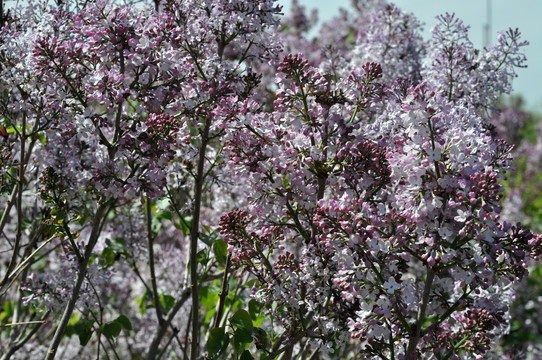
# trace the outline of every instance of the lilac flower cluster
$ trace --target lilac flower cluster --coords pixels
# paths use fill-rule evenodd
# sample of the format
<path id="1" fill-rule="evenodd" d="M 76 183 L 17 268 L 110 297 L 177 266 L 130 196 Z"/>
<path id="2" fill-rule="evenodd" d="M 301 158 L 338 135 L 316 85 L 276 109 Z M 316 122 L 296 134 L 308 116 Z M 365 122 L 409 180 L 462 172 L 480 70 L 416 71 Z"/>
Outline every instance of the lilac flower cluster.
<path id="1" fill-rule="evenodd" d="M 497 108 L 493 110 L 490 121 L 495 137 L 503 139 L 515 145 L 513 152 L 515 172 L 511 174 L 505 184 L 506 189 L 503 205 L 502 219 L 512 222 L 520 222 L 538 230 L 540 226 L 539 200 L 540 196 L 540 172 L 539 161 L 540 147 L 539 143 L 540 135 L 539 116 L 525 111 L 520 97 L 501 102 Z M 536 305 L 540 298 L 541 290 L 540 285 L 540 261 L 531 265 L 529 269 L 530 274 L 524 281 L 514 287 L 514 300 L 510 308 L 511 319 L 510 332 L 500 341 L 503 345 L 494 350 L 491 358 L 522 359 L 535 359 L 540 356 L 539 340 L 542 328 L 538 319 L 540 310 Z"/>
<path id="2" fill-rule="evenodd" d="M 212 189 L 216 201 L 226 203 L 231 190 L 223 189 L 225 175 L 218 166 L 222 149 L 219 139 L 230 121 L 250 103 L 247 99 L 259 82 L 259 75 L 250 68 L 275 54 L 280 48 L 274 34 L 280 7 L 270 0 L 252 1 L 155 1 L 152 5 L 130 0 L 124 4 L 103 0 L 92 2 L 47 2 L 11 9 L 9 18 L 1 6 L 2 31 L 0 46 L 1 66 L 2 196 L 6 199 L 0 227 L 11 234 L 0 255 L 8 267 L 2 273 L 0 299 L 28 308 L 2 316 L 24 324 L 1 348 L 8 358 L 30 341 L 49 342 L 48 359 L 65 350 L 70 355 L 72 343 L 60 344 L 64 333 L 77 332 L 83 345 L 85 336 L 95 334 L 92 354 L 127 357 L 158 356 L 160 343 L 166 335 L 177 334 L 182 320 L 172 318 L 178 313 L 190 317 L 187 276 L 188 249 L 202 251 L 197 233 L 217 216 L 202 189 Z M 118 347 L 103 348 L 104 336 L 111 342 L 112 334 L 103 329 L 123 314 L 129 315 L 138 334 Z M 178 357 L 190 350 L 196 354 L 206 345 L 195 340 L 191 350 L 189 341 L 175 351 Z M 43 310 L 47 324 L 34 326 L 35 308 Z M 136 321 L 138 312 L 154 307 L 157 316 L 146 315 L 148 321 Z M 44 328 L 50 333 L 39 340 L 31 337 Z M 196 234 L 194 246 L 185 244 L 188 233 Z M 141 339 L 155 333 L 153 346 Z M 140 310 L 127 305 L 140 298 Z M 208 265 L 216 272 L 217 261 L 209 258 Z M 202 227 L 198 221 L 201 214 L 209 214 Z M 215 276 L 200 274 L 202 284 Z M 62 312 L 57 322 L 47 317 Z M 132 326 L 124 320 L 125 330 Z M 128 273 L 123 278 L 116 272 Z M 194 305 L 196 315 L 200 303 Z"/>
<path id="3" fill-rule="evenodd" d="M 361 29 L 355 52 L 369 55 L 371 61 L 381 61 L 382 70 L 370 63 L 352 70 L 352 61 L 329 77 L 325 72 L 332 60 L 324 58 L 318 68 L 310 65 L 301 55 L 287 55 L 278 67 L 277 90 L 273 113 L 266 115 L 256 112 L 241 119 L 229 138 L 230 164 L 236 173 L 247 176 L 252 186 L 247 209 L 223 216 L 220 228 L 231 249 L 233 265 L 253 274 L 259 285 L 253 288 L 254 298 L 261 302 L 278 304 L 273 315 L 281 319 L 285 348 L 295 346 L 290 340 L 300 337 L 318 339 L 333 352 L 350 343 L 350 337 L 366 358 L 461 358 L 482 357 L 493 340 L 507 329 L 505 314 L 510 301 L 509 284 L 525 277 L 530 260 L 540 257 L 541 238 L 518 226 L 501 221 L 502 178 L 510 166 L 510 145 L 493 139 L 480 110 L 493 105 L 499 95 L 508 91 L 514 67 L 523 65 L 517 30 L 502 34 L 498 45 L 481 53 L 469 44 L 466 27 L 451 15 L 441 17 L 431 41 L 425 46 L 417 32 L 419 26 L 412 25 L 408 43 L 379 32 L 390 28 Z M 367 15 L 380 26 L 383 18 L 405 24 L 416 22 L 394 7 L 382 6 Z"/>

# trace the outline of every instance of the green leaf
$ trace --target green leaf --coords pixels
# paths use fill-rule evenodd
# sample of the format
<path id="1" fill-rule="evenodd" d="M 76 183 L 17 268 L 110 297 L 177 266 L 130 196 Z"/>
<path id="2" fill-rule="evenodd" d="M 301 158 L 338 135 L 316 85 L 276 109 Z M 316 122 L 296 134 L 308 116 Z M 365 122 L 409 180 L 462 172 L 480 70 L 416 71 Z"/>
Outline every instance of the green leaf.
<path id="1" fill-rule="evenodd" d="M 218 237 L 218 233 L 214 231 L 207 235 L 201 235 L 200 233 L 200 238 L 206 245 L 211 246 Z"/>
<path id="2" fill-rule="evenodd" d="M 214 307 L 210 309 L 207 311 L 202 323 L 207 330 L 210 325 L 211 325 L 211 321 L 209 320 L 214 319 L 214 318 L 216 311 L 216 307 Z"/>
<path id="3" fill-rule="evenodd" d="M 115 321 L 121 324 L 124 329 L 129 330 L 133 330 L 132 325 L 130 321 L 126 316 L 122 315 L 120 315 Z"/>
<path id="4" fill-rule="evenodd" d="M 257 349 L 268 349 L 270 344 L 267 334 L 263 329 L 259 328 L 254 328 L 254 335 L 256 339 L 256 340 L 255 344 Z"/>
<path id="5" fill-rule="evenodd" d="M 8 134 L 15 133 L 16 131 L 20 133 L 21 131 L 20 127 L 15 126 L 11 125 L 13 126 L 8 127 L 7 132 Z"/>
<path id="6" fill-rule="evenodd" d="M 171 204 L 171 203 L 170 199 L 166 197 L 155 201 L 155 208 L 160 209 L 167 209 Z"/>
<path id="7" fill-rule="evenodd" d="M 230 323 L 235 327 L 238 329 L 244 329 L 249 330 L 251 333 L 253 329 L 253 325 L 250 314 L 245 310 L 241 309 L 240 309 L 230 318 Z"/>
<path id="8" fill-rule="evenodd" d="M 142 316 L 143 314 L 144 316 L 145 310 L 150 308 L 154 306 L 151 305 L 147 305 L 148 301 L 152 303 L 152 297 L 150 293 L 146 291 L 145 291 L 143 295 L 139 301 L 139 310 Z"/>
<path id="9" fill-rule="evenodd" d="M 254 360 L 253 356 L 252 356 L 248 350 L 245 350 L 241 355 L 240 360 Z"/>
<path id="10" fill-rule="evenodd" d="M 75 325 L 79 319 L 79 314 L 77 313 L 75 313 L 70 320 L 70 322 L 68 322 L 68 325 Z"/>
<path id="11" fill-rule="evenodd" d="M 234 332 L 234 343 L 236 344 L 236 348 L 240 350 L 240 344 L 248 344 L 252 342 L 254 340 L 252 336 L 252 332 L 246 329 L 236 329 Z"/>
<path id="12" fill-rule="evenodd" d="M 152 230 L 153 234 L 157 234 L 161 230 L 163 222 L 164 221 L 170 222 L 173 221 L 173 215 L 170 211 L 164 210 L 158 210 L 160 211 L 156 211 L 156 215 L 153 217 L 152 222 Z M 163 205 L 169 205 L 169 200 L 165 200 L 166 204 Z M 163 199 L 162 202 L 164 202 Z"/>
<path id="13" fill-rule="evenodd" d="M 14 305 L 15 301 L 6 301 L 4 304 L 2 313 L 0 313 L 0 323 L 7 319 L 8 319 L 13 315 L 14 309 Z"/>
<path id="14" fill-rule="evenodd" d="M 161 306 L 164 313 L 168 313 L 170 309 L 174 306 L 175 302 L 175 301 L 174 297 L 170 295 L 166 295 L 162 294 L 161 296 L 160 294 L 159 301 Z"/>
<path id="15" fill-rule="evenodd" d="M 243 285 L 246 288 L 251 288 L 256 285 L 256 279 L 252 279 L 250 280 Z"/>
<path id="16" fill-rule="evenodd" d="M 203 263 L 207 258 L 207 254 L 206 249 L 203 249 L 199 251 L 196 256 L 197 263 Z"/>
<path id="17" fill-rule="evenodd" d="M 106 248 L 105 247 L 100 255 L 101 259 L 102 257 L 103 262 L 109 266 L 112 266 L 116 261 L 116 255 L 117 255 L 111 248 L 107 247 Z"/>
<path id="18" fill-rule="evenodd" d="M 91 337 L 93 332 L 93 328 L 92 326 L 94 322 L 95 321 L 91 320 L 84 319 L 79 321 L 74 325 L 74 333 L 78 335 L 80 342 L 80 346 L 84 346 L 87 344 Z"/>
<path id="19" fill-rule="evenodd" d="M 436 322 L 438 318 L 436 315 L 434 315 L 426 317 L 424 321 L 422 326 L 425 328 L 426 327 L 430 326 L 431 324 Z"/>
<path id="20" fill-rule="evenodd" d="M 214 328 L 211 332 L 208 340 L 206 346 L 208 352 L 211 357 L 215 358 L 221 355 L 226 349 L 229 343 L 229 337 L 225 331 L 225 327 L 221 327 L 217 328 Z"/>
<path id="21" fill-rule="evenodd" d="M 45 145 L 47 141 L 45 135 L 43 133 L 39 133 L 36 135 L 40 142 Z"/>
<path id="22" fill-rule="evenodd" d="M 227 245 L 222 239 L 218 239 L 214 241 L 213 250 L 216 258 L 219 263 L 220 264 L 224 266 L 226 264 L 227 256 Z"/>
<path id="23" fill-rule="evenodd" d="M 78 220 L 78 224 L 80 225 L 84 225 L 89 217 L 90 215 L 89 211 L 86 208 L 81 215 L 80 213 L 79 215 L 80 219 Z"/>
<path id="24" fill-rule="evenodd" d="M 250 314 L 246 311 L 240 308 L 230 319 L 230 324 L 235 328 L 234 337 L 234 342 L 237 344 L 246 343 L 250 343 L 253 341 L 252 334 L 254 329 Z"/>
<path id="25" fill-rule="evenodd" d="M 79 317 L 79 313 L 75 313 L 71 318 L 66 328 L 64 335 L 68 337 L 71 337 L 74 333 L 75 335 L 75 324 L 76 324 Z M 1 318 L 0 320 L 1 322 Z"/>
<path id="26" fill-rule="evenodd" d="M 80 343 L 81 346 L 85 346 L 87 344 L 91 337 L 93 333 L 93 329 L 91 328 L 89 328 L 82 332 L 78 335 Z"/>
<path id="27" fill-rule="evenodd" d="M 156 213 L 156 218 L 160 220 L 165 219 L 171 221 L 173 218 L 173 216 L 171 212 L 164 210 Z"/>
<path id="28" fill-rule="evenodd" d="M 200 297 L 200 301 L 203 307 L 207 309 L 215 309 L 219 299 L 219 293 L 221 288 L 214 283 L 209 286 L 201 286 L 199 293 Z"/>
<path id="29" fill-rule="evenodd" d="M 32 225 L 32 223 L 29 219 L 25 218 L 23 218 L 21 225 L 22 229 L 25 230 L 29 229 Z"/>
<path id="30" fill-rule="evenodd" d="M 155 217 L 153 217 L 151 223 L 151 230 L 153 234 L 154 235 L 158 234 L 160 231 L 162 227 L 162 222 L 159 218 Z"/>
<path id="31" fill-rule="evenodd" d="M 116 238 L 112 240 L 110 239 L 106 239 L 106 244 L 114 251 L 120 254 L 127 256 L 129 256 L 125 249 L 126 245 L 125 239 L 121 238 Z"/>
<path id="32" fill-rule="evenodd" d="M 121 323 L 116 321 L 109 322 L 111 323 L 102 324 L 101 329 L 103 335 L 110 339 L 116 339 L 119 335 L 122 329 L 122 327 Z"/>
<path id="33" fill-rule="evenodd" d="M 51 211 L 51 216 L 55 219 L 56 223 L 61 224 L 65 220 L 66 216 L 66 215 L 65 211 L 64 211 L 58 207 L 54 207 Z"/>
<path id="34" fill-rule="evenodd" d="M 175 227 L 181 231 L 184 237 L 191 233 L 190 232 L 191 221 L 191 217 L 183 217 L 184 221 L 180 220 L 179 223 L 174 222 Z M 186 225 L 185 223 L 186 221 Z"/>
<path id="35" fill-rule="evenodd" d="M 249 307 L 249 313 L 252 319 L 252 320 L 256 321 L 261 310 L 263 306 L 262 304 L 261 304 L 257 301 L 253 299 L 251 300 L 250 300 L 248 305 Z"/>
<path id="36" fill-rule="evenodd" d="M 69 337 L 70 337 L 75 333 L 74 326 L 72 325 L 68 325 L 67 324 L 66 329 L 64 333 L 64 336 Z"/>

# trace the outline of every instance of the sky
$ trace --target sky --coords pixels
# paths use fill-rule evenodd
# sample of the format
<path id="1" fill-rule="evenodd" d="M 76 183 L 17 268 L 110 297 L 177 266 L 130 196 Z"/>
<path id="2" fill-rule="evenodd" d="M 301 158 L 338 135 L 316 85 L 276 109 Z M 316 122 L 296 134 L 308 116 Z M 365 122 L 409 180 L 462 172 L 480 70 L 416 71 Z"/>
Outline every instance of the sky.
<path id="1" fill-rule="evenodd" d="M 526 50 L 528 68 L 517 70 L 518 77 L 513 81 L 514 94 L 520 94 L 526 101 L 527 108 L 542 114 L 542 0 L 536 0 L 443 0 L 396 0 L 392 2 L 405 11 L 414 13 L 425 24 L 424 37 L 429 38 L 431 29 L 436 23 L 435 17 L 446 12 L 454 13 L 467 24 L 471 26 L 470 37 L 476 47 L 481 48 L 484 40 L 484 26 L 487 22 L 487 3 L 491 2 L 491 38 L 494 42 L 498 31 L 510 28 L 519 28 L 523 39 L 528 40 L 530 44 Z M 300 4 L 308 9 L 318 8 L 320 22 L 330 18 L 338 13 L 340 7 L 348 9 L 350 5 L 350 0 L 299 0 Z M 291 0 L 279 0 L 280 4 L 284 5 L 284 13 L 288 12 Z"/>

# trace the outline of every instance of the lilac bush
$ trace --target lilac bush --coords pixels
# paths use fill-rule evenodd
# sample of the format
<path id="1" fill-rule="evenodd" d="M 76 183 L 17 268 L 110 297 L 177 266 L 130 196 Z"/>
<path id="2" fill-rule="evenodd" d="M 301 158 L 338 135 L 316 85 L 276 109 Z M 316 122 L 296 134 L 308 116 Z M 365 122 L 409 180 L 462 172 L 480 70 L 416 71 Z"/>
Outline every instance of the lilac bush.
<path id="1" fill-rule="evenodd" d="M 526 111 L 521 97 L 516 97 L 500 103 L 491 113 L 490 125 L 495 136 L 505 140 L 514 146 L 513 154 L 514 158 L 513 166 L 515 170 L 509 177 L 505 183 L 505 196 L 503 200 L 503 207 L 502 218 L 512 223 L 521 222 L 538 231 L 540 227 L 540 175 L 541 171 L 539 159 L 540 147 L 540 128 L 539 115 Z M 510 332 L 500 342 L 504 345 L 496 350 L 492 358 L 523 359 L 535 359 L 540 357 L 541 351 L 540 344 L 541 330 L 539 318 L 540 308 L 535 305 L 539 302 L 541 293 L 540 261 L 531 265 L 527 279 L 515 286 L 514 302 L 511 306 Z"/>
<path id="2" fill-rule="evenodd" d="M 514 69 L 525 64 L 519 30 L 503 31 L 494 47 L 477 50 L 468 39 L 468 28 L 452 14 L 441 15 L 428 42 L 421 37 L 421 25 L 415 17 L 384 1 L 353 2 L 354 12 L 329 21 L 315 40 L 306 38 L 315 19 L 294 1 L 292 14 L 280 22 L 281 8 L 271 0 L 179 0 L 129 1 L 45 1 L 0 11 L 2 28 L 0 41 L 1 229 L 2 236 L 0 284 L 2 358 L 67 358 L 306 359 L 310 358 L 455 359 L 483 358 L 508 330 L 513 285 L 527 275 L 530 262 L 540 256 L 542 238 L 519 224 L 510 224 L 501 218 L 503 181 L 511 167 L 511 145 L 497 137 L 489 122 L 500 95 L 510 92 Z"/>
<path id="3" fill-rule="evenodd" d="M 233 251 L 232 262 L 255 277 L 254 298 L 263 303 L 275 302 L 274 317 L 280 319 L 283 343 L 272 355 L 292 348 L 303 337 L 321 340 L 330 351 L 343 351 L 358 338 L 354 351 L 370 358 L 461 358 L 480 357 L 490 349 L 491 342 L 506 331 L 506 315 L 511 299 L 510 284 L 527 274 L 528 258 L 540 256 L 540 239 L 518 225 L 513 226 L 500 220 L 501 181 L 510 165 L 510 146 L 493 138 L 482 115 L 508 87 L 514 67 L 523 64 L 517 30 L 501 34 L 499 46 L 475 52 L 466 35 L 467 28 L 451 15 L 444 15 L 433 31 L 434 37 L 427 45 L 404 30 L 405 39 L 384 43 L 386 27 L 380 37 L 371 36 L 370 30 L 363 29 L 353 52 L 371 54 L 370 59 L 385 65 L 392 50 L 405 55 L 390 56 L 395 65 L 386 67 L 369 62 L 351 70 L 354 59 L 339 69 L 333 58 L 325 58 L 317 69 L 299 55 L 287 55 L 277 69 L 284 74 L 275 81 L 279 85 L 273 113 L 246 116 L 231 135 L 231 162 L 237 173 L 252 179 L 254 191 L 246 210 L 232 212 L 222 218 L 221 232 Z M 403 24 L 414 32 L 418 26 L 389 4 L 369 13 L 369 19 L 383 18 Z M 429 59 L 421 63 L 419 49 L 427 49 Z M 491 68 L 492 79 L 482 77 Z M 332 68 L 332 75 L 320 72 Z"/>

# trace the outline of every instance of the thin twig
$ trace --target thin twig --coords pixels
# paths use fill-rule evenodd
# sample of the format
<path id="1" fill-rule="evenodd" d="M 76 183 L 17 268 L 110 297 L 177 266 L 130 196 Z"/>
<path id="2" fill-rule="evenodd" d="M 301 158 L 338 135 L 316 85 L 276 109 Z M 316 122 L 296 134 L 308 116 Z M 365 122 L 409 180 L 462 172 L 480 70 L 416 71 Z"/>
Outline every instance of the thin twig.
<path id="1" fill-rule="evenodd" d="M 425 319 L 426 311 L 435 275 L 435 272 L 428 265 L 427 270 L 427 275 L 426 280 L 424 286 L 424 290 L 418 312 L 415 327 L 415 332 L 413 337 L 411 337 L 408 345 L 405 360 L 413 360 L 414 352 L 416 348 L 421 337 L 422 326 Z"/>
<path id="2" fill-rule="evenodd" d="M 45 321 L 45 319 L 49 316 L 50 312 L 51 311 L 47 311 L 43 317 L 42 320 L 37 322 L 35 327 L 23 338 L 18 341 L 6 351 L 0 359 L 1 360 L 8 360 L 15 352 L 26 344 L 39 330 Z"/>
<path id="3" fill-rule="evenodd" d="M 3 327 L 18 326 L 32 324 L 42 324 L 46 322 L 45 320 L 40 320 L 42 321 L 33 321 L 21 322 L 6 324 L 0 325 Z"/>
<path id="4" fill-rule="evenodd" d="M 181 295 L 174 305 L 168 313 L 166 318 L 164 322 L 158 326 L 158 329 L 151 343 L 147 356 L 147 360 L 155 360 L 158 353 L 158 348 L 161 341 L 166 332 L 167 328 L 171 325 L 171 321 L 173 320 L 177 313 L 188 299 L 191 293 L 190 288 L 186 288 L 181 294 Z"/>
<path id="5" fill-rule="evenodd" d="M 95 215 L 94 222 L 84 256 L 84 261 L 79 264 L 78 269 L 78 275 L 69 300 L 50 345 L 45 358 L 47 360 L 53 360 L 63 335 L 70 320 L 82 286 L 87 271 L 87 267 L 94 248 L 98 239 L 102 223 L 103 220 L 108 211 L 108 206 L 104 204 L 99 206 Z"/>
<path id="6" fill-rule="evenodd" d="M 151 276 L 152 295 L 155 305 L 155 310 L 159 325 L 163 322 L 163 317 L 161 307 L 159 300 L 155 270 L 153 245 L 154 241 L 154 237 L 152 233 L 152 205 L 151 201 L 147 195 L 146 199 L 147 205 L 146 213 L 147 227 L 148 253 L 149 257 L 149 264 Z"/>
<path id="7" fill-rule="evenodd" d="M 205 120 L 203 132 L 201 136 L 201 143 L 198 160 L 196 177 L 194 187 L 194 205 L 192 213 L 192 218 L 190 238 L 190 277 L 191 281 L 192 311 L 192 340 L 191 345 L 190 360 L 197 360 L 199 351 L 199 333 L 200 329 L 199 318 L 199 300 L 197 251 L 199 236 L 199 228 L 200 214 L 204 176 L 204 169 L 206 150 L 208 143 L 208 138 L 211 125 L 211 119 L 210 117 Z"/>
<path id="8" fill-rule="evenodd" d="M 223 314 L 225 302 L 226 298 L 228 294 L 228 274 L 231 258 L 231 253 L 228 253 L 225 266 L 221 292 L 220 291 L 219 298 L 218 310 L 215 317 L 214 322 L 212 329 L 219 327 L 220 321 Z"/>

